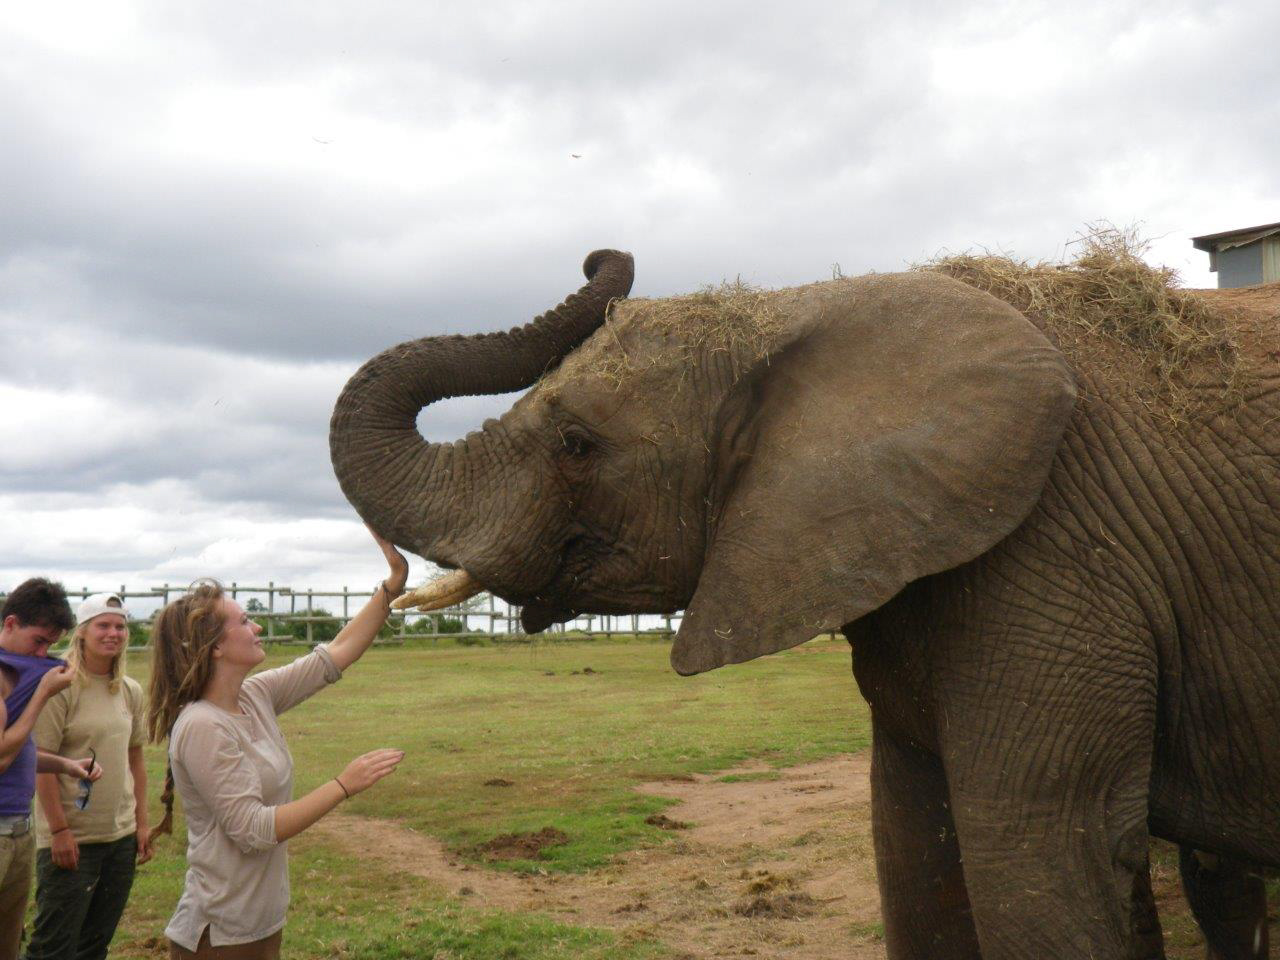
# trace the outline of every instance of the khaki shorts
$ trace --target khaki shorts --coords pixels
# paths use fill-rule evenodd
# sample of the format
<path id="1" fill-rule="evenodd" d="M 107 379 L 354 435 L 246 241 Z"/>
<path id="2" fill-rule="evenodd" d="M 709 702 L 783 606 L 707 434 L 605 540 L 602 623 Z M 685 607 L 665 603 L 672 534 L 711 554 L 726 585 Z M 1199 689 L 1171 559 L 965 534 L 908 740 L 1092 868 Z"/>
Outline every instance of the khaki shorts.
<path id="1" fill-rule="evenodd" d="M 282 941 L 282 931 L 278 931 L 269 937 L 247 943 L 213 947 L 209 941 L 209 930 L 206 926 L 196 951 L 192 952 L 170 941 L 170 960 L 279 960 Z"/>
<path id="2" fill-rule="evenodd" d="M 0 836 L 0 960 L 17 960 L 20 947 L 24 916 L 32 884 L 35 841 L 34 834 L 29 831 L 19 837 Z"/>

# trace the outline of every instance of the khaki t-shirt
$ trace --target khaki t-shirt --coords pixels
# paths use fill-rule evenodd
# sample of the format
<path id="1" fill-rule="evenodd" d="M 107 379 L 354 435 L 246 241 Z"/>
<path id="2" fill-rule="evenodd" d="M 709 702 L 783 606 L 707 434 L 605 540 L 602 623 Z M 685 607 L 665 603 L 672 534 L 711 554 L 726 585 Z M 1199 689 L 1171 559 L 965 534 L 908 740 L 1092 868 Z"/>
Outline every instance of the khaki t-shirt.
<path id="1" fill-rule="evenodd" d="M 92 748 L 104 774 L 93 785 L 86 809 L 78 811 L 74 802 L 81 788 L 78 779 L 58 776 L 63 812 L 78 843 L 111 842 L 136 831 L 134 781 L 128 762 L 128 749 L 145 743 L 143 691 L 133 678 L 122 677 L 116 693 L 110 693 L 107 677 L 88 675 L 50 699 L 40 714 L 32 735 L 38 748 L 73 758 L 88 757 Z M 49 825 L 38 797 L 36 803 L 36 841 L 39 848 L 51 846 Z"/>

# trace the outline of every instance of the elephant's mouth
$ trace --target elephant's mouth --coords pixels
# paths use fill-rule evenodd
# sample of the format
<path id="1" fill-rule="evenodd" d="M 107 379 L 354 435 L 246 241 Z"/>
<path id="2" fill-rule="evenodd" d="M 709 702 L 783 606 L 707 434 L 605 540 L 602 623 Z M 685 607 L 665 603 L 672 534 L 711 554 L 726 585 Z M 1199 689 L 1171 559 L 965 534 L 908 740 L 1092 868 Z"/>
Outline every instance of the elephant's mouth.
<path id="1" fill-rule="evenodd" d="M 657 614 L 674 612 L 685 604 L 673 599 L 671 591 L 654 587 L 652 575 L 645 570 L 641 558 L 626 544 L 608 540 L 598 534 L 580 533 L 568 538 L 563 545 L 558 566 L 552 577 L 522 604 L 521 623 L 525 632 L 534 633 L 584 614 L 603 615 Z"/>
<path id="2" fill-rule="evenodd" d="M 521 605 L 521 624 L 526 633 L 537 633 L 556 623 L 564 622 L 574 618 L 579 612 L 567 599 L 579 591 L 591 565 L 591 556 L 601 554 L 600 545 L 587 536 L 576 534 L 565 541 L 561 549 L 557 568 L 549 579 L 534 595 Z"/>
<path id="3" fill-rule="evenodd" d="M 554 624 L 568 621 L 583 613 L 610 614 L 654 613 L 671 612 L 679 607 L 657 592 L 626 566 L 627 551 L 611 550 L 602 538 L 577 533 L 563 542 L 555 569 L 541 586 L 533 590 L 504 587 L 493 581 L 498 579 L 481 570 L 487 584 L 460 566 L 448 573 L 404 595 L 392 603 L 397 610 L 415 607 L 422 613 L 454 606 L 487 589 L 521 608 L 520 617 L 522 629 L 528 633 L 539 633 Z M 631 589 L 619 588 L 618 583 L 636 583 Z M 453 566 L 451 561 L 435 557 L 436 562 Z"/>
<path id="4" fill-rule="evenodd" d="M 577 615 L 574 611 L 535 602 L 522 606 L 521 611 L 521 626 L 524 631 L 531 634 L 541 632 L 553 624 L 570 620 Z"/>

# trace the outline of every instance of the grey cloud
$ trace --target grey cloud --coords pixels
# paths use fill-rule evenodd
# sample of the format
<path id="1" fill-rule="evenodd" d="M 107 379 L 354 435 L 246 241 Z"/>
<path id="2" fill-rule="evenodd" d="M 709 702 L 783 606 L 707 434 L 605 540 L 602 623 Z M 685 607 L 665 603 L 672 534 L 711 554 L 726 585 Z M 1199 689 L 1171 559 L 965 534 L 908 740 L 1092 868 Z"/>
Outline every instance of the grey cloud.
<path id="1" fill-rule="evenodd" d="M 49 408 L 30 436 L 0 435 L 19 454 L 0 470 L 0 489 L 20 512 L 53 501 L 69 516 L 95 502 L 121 509 L 140 529 L 169 532 L 173 512 L 209 507 L 174 561 L 198 567 L 200 538 L 216 540 L 225 515 L 343 523 L 352 517 L 328 469 L 327 420 L 336 392 L 362 359 L 405 338 L 508 328 L 552 306 L 581 283 L 580 260 L 593 246 L 621 246 L 637 255 L 636 295 L 666 295 L 735 276 L 773 287 L 822 278 L 838 262 L 845 273 L 897 269 L 938 252 L 980 246 L 1054 258 L 1087 220 L 1144 221 L 1170 263 L 1201 270 L 1187 235 L 1280 218 L 1271 161 L 1280 145 L 1279 69 L 1270 49 L 1280 9 L 1257 1 L 1209 9 L 1200 4 L 1010 2 L 975 8 L 931 2 L 743 6 L 726 2 L 621 4 L 503 2 L 474 7 L 399 3 L 242 5 L 147 2 L 112 13 L 113 44 L 36 42 L 32 31 L 0 30 L 0 79 L 13 94 L 0 103 L 0 177 L 7 189 L 0 225 L 0 389 Z M 430 439 L 453 439 L 510 405 L 508 397 L 455 399 L 424 412 L 419 426 Z M 171 547 L 141 537 L 111 569 L 161 563 Z M 52 546 L 26 543 L 27 557 L 72 565 L 74 533 Z M 147 498 L 167 482 L 185 493 Z"/>

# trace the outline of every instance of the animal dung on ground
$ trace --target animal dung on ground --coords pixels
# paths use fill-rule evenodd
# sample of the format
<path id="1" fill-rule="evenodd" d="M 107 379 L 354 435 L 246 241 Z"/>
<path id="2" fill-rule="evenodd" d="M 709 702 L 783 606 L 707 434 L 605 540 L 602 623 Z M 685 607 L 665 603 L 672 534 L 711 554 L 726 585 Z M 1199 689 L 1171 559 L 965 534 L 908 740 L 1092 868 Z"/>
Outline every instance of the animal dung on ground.
<path id="1" fill-rule="evenodd" d="M 749 893 L 754 894 L 766 893 L 781 889 L 794 889 L 795 883 L 791 877 L 772 873 L 766 870 L 759 870 L 752 876 L 743 871 L 742 877 L 750 880 L 747 888 Z"/>
<path id="2" fill-rule="evenodd" d="M 472 852 L 481 859 L 492 861 L 529 859 L 538 859 L 547 847 L 558 846 L 568 843 L 570 838 L 564 831 L 549 826 L 535 832 L 505 834 L 497 836 L 472 848 Z"/>
<path id="3" fill-rule="evenodd" d="M 690 828 L 691 824 L 686 822 L 672 819 L 663 814 L 659 813 L 647 817 L 644 822 L 648 825 L 656 827 L 660 829 L 672 831 L 677 830 L 685 830 Z"/>
<path id="4" fill-rule="evenodd" d="M 772 894 L 761 894 L 738 901 L 733 907 L 733 912 L 741 916 L 783 919 L 799 919 L 813 914 L 817 903 L 812 896 L 804 892 L 789 891 Z"/>
<path id="5" fill-rule="evenodd" d="M 510 787 L 514 785 L 514 782 L 503 778 L 492 778 L 483 782 L 485 787 Z"/>

